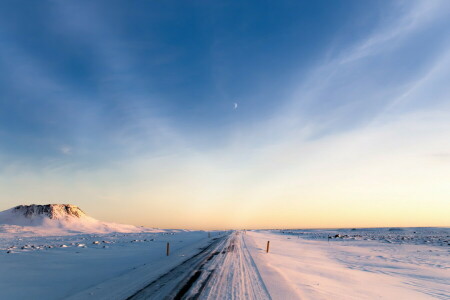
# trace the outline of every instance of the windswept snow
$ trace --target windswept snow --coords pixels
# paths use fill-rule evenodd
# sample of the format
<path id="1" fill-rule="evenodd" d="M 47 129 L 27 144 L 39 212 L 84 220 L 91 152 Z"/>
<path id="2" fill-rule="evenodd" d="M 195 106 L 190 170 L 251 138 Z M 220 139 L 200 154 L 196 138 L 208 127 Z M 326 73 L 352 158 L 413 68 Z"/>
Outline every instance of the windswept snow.
<path id="1" fill-rule="evenodd" d="M 207 233 L 202 231 L 170 231 L 165 232 L 153 233 L 132 233 L 88 234 L 57 236 L 10 238 L 0 238 L 0 299 L 26 299 L 31 300 L 45 299 L 49 300 L 66 299 L 71 296 L 78 295 L 75 299 L 125 299 L 128 296 L 151 280 L 166 272 L 187 258 L 193 255 L 210 242 Z M 170 242 L 171 256 L 166 256 L 166 242 Z M 110 295 L 118 295 L 115 298 Z"/>
<path id="2" fill-rule="evenodd" d="M 437 242 L 430 246 L 432 240 L 448 240 L 450 232 L 448 228 L 434 229 L 423 229 L 418 228 L 393 231 L 387 229 L 367 230 L 351 230 L 353 235 L 359 236 L 359 240 L 348 237 L 338 237 L 328 240 L 329 235 L 335 236 L 341 234 L 334 231 L 313 230 L 303 231 L 269 231 L 249 232 L 245 237 L 247 244 L 264 281 L 273 299 L 450 299 L 450 248 L 447 244 Z M 270 252 L 265 254 L 265 245 L 270 239 Z M 416 232 L 416 236 L 410 235 L 409 232 Z M 404 239 L 405 233 L 411 239 Z"/>
<path id="3" fill-rule="evenodd" d="M 208 233 L 201 231 L 177 231 L 97 234 L 75 234 L 59 236 L 15 236 L 8 233 L 0 233 L 0 299 L 125 299 L 134 295 L 135 299 L 152 299 L 156 295 L 183 295 L 181 299 L 192 297 L 196 299 L 444 299 L 450 299 L 450 248 L 448 244 L 450 228 L 406 228 L 402 229 L 309 230 L 238 231 L 228 235 L 217 232 L 208 237 Z M 166 256 L 166 242 L 170 242 L 171 254 Z M 266 242 L 270 240 L 270 252 L 266 253 Z"/>

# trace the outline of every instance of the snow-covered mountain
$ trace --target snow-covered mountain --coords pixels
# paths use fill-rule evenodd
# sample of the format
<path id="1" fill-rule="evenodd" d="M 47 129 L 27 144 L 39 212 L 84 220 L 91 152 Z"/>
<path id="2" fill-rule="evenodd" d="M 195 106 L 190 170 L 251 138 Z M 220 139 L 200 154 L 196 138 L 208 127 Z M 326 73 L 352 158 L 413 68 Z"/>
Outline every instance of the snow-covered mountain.
<path id="1" fill-rule="evenodd" d="M 0 213 L 0 224 L 27 226 L 39 226 L 49 222 L 52 223 L 75 222 L 89 218 L 79 207 L 69 204 L 56 204 L 38 205 L 32 204 L 34 205 L 20 205 Z"/>
<path id="2" fill-rule="evenodd" d="M 146 232 L 155 230 L 142 227 L 100 221 L 89 216 L 82 211 L 79 207 L 69 204 L 57 204 L 37 205 L 33 204 L 31 205 L 20 205 L 4 211 L 0 212 L 0 233 L 5 233 L 49 235 L 58 235 L 82 233 L 100 233 L 123 232 Z"/>

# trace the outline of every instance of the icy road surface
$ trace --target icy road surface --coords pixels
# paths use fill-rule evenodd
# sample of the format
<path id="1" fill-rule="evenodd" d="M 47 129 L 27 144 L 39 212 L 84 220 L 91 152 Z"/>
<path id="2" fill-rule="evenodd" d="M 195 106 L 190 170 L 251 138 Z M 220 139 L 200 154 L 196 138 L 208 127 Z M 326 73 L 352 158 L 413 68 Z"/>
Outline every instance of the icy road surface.
<path id="1" fill-rule="evenodd" d="M 247 248 L 241 232 L 234 232 L 227 236 L 216 238 L 211 244 L 196 255 L 149 284 L 127 299 L 131 300 L 154 299 L 256 299 L 264 300 L 265 299 L 271 299 L 267 291 Z"/>

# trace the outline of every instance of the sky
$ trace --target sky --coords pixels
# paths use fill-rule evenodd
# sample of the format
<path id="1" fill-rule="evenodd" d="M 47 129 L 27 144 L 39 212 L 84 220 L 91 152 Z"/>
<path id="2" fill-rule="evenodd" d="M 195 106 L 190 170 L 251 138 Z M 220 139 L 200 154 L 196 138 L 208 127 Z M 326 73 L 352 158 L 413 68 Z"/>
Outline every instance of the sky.
<path id="1" fill-rule="evenodd" d="M 0 211 L 21 204 L 71 203 L 79 206 L 90 215 L 101 220 L 164 228 L 218 229 L 225 228 L 307 228 L 417 226 L 449 226 L 450 196 L 450 1 L 419 1 L 167 1 L 147 0 L 125 1 L 36 1 L 8 0 L 0 2 Z"/>

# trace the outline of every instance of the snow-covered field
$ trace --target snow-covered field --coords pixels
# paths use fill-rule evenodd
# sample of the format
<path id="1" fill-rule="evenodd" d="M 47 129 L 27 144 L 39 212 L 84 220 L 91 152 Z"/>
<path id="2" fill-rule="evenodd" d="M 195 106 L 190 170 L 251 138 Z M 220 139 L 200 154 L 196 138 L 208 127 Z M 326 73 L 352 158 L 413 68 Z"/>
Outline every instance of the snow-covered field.
<path id="1" fill-rule="evenodd" d="M 40 236 L 0 231 L 0 299 L 125 299 L 151 282 L 157 282 L 161 275 L 186 270 L 178 276 L 183 277 L 201 271 L 198 281 L 193 283 L 191 294 L 201 292 L 199 299 L 431 299 L 450 299 L 450 247 L 448 243 L 450 232 L 449 228 L 411 228 L 407 229 L 309 230 L 260 230 L 234 233 L 228 236 L 215 231 L 209 239 L 207 232 L 166 230 L 151 232 L 95 234 L 69 234 L 58 236 Z M 212 243 L 216 244 L 204 253 L 204 258 L 196 256 L 201 264 L 192 264 L 194 270 L 185 261 L 208 247 Z M 166 242 L 170 242 L 171 254 L 166 257 Z M 266 242 L 270 240 L 270 252 L 266 253 Z"/>
<path id="2" fill-rule="evenodd" d="M 123 285 L 118 290 L 123 290 L 125 294 L 140 284 L 168 270 L 188 257 L 194 255 L 200 248 L 205 246 L 209 241 L 207 233 L 202 231 L 189 232 L 177 231 L 168 231 L 153 233 L 138 233 L 88 234 L 47 237 L 19 237 L 5 236 L 0 233 L 0 265 L 2 270 L 0 274 L 0 299 L 63 299 L 106 281 L 122 276 L 133 271 L 136 278 L 122 282 L 118 281 Z M 166 257 L 166 242 L 170 242 L 171 256 Z"/>
<path id="3" fill-rule="evenodd" d="M 450 236 L 450 228 L 409 228 L 407 229 L 365 229 L 343 230 L 283 230 L 247 232 L 246 241 L 260 273 L 273 299 L 450 299 L 450 247 L 448 243 Z M 265 254 L 266 242 L 270 240 L 270 252 Z M 328 240 L 328 236 L 334 237 Z"/>
<path id="4" fill-rule="evenodd" d="M 69 204 L 48 204 L 46 205 L 22 205 L 0 212 L 0 299 L 65 299 L 72 296 L 79 299 L 89 298 L 96 299 L 102 296 L 106 299 L 112 299 L 108 293 L 112 292 L 116 299 L 124 299 L 156 277 L 168 271 L 188 258 L 198 253 L 199 249 L 209 244 L 217 232 L 212 234 L 211 239 L 205 231 L 167 230 L 141 227 L 100 221 L 84 213 L 79 207 Z M 166 244 L 170 242 L 170 257 L 166 256 Z"/>

